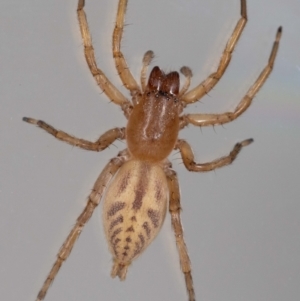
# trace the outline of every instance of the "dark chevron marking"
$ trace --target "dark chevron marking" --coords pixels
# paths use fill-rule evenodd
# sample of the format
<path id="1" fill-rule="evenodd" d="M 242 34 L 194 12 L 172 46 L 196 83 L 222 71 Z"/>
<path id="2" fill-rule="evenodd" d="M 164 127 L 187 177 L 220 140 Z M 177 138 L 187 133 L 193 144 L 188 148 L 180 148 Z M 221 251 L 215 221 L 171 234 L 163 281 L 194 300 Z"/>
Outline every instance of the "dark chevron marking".
<path id="1" fill-rule="evenodd" d="M 120 241 L 122 240 L 120 238 L 116 238 L 114 242 L 114 246 L 115 245 Z"/>
<path id="2" fill-rule="evenodd" d="M 132 204 L 132 208 L 135 210 L 139 210 L 141 208 L 142 204 L 142 200 L 145 195 L 146 191 L 145 187 L 143 185 L 142 181 L 139 181 L 137 189 L 135 191 L 135 198 Z"/>
<path id="3" fill-rule="evenodd" d="M 142 226 L 145 230 L 146 234 L 149 240 L 150 237 L 151 231 L 151 229 L 149 227 L 149 226 L 148 222 L 144 222 Z"/>
<path id="4" fill-rule="evenodd" d="M 122 239 L 119 238 L 115 239 L 114 243 L 113 241 L 113 246 L 117 245 L 121 240 Z"/>
<path id="5" fill-rule="evenodd" d="M 135 198 L 132 204 L 132 209 L 136 210 L 136 211 L 140 209 L 142 205 L 142 200 L 146 193 L 148 181 L 148 166 L 144 164 L 140 167 L 139 172 L 139 179 L 136 187 L 135 188 Z"/>
<path id="6" fill-rule="evenodd" d="M 123 223 L 123 216 L 121 215 L 119 216 L 114 220 L 111 222 L 110 227 L 109 229 L 111 230 L 112 228 L 121 223 Z"/>
<path id="7" fill-rule="evenodd" d="M 117 255 L 118 253 L 117 248 L 117 244 L 122 240 L 118 238 L 116 238 L 112 244 L 113 249 L 115 254 Z"/>
<path id="8" fill-rule="evenodd" d="M 135 247 L 136 247 L 134 251 L 133 257 L 140 253 L 141 248 L 138 242 L 135 242 Z"/>
<path id="9" fill-rule="evenodd" d="M 151 209 L 148 209 L 148 213 L 147 211 L 148 216 L 150 219 L 154 227 L 157 228 L 159 224 L 159 211 Z"/>
<path id="10" fill-rule="evenodd" d="M 120 226 L 119 228 L 115 230 L 112 234 L 111 239 L 111 243 L 115 237 L 122 231 L 122 229 Z"/>
<path id="11" fill-rule="evenodd" d="M 120 186 L 119 185 L 118 195 L 120 195 L 126 188 L 128 186 L 129 180 L 131 176 L 131 175 L 129 171 L 122 179 Z"/>
<path id="12" fill-rule="evenodd" d="M 131 226 L 124 232 L 134 232 L 134 230 L 133 226 Z"/>
<path id="13" fill-rule="evenodd" d="M 113 203 L 107 213 L 108 217 L 110 217 L 114 215 L 119 211 L 123 209 L 125 206 L 125 202 L 117 202 Z"/>
<path id="14" fill-rule="evenodd" d="M 162 189 L 162 185 L 161 181 L 155 181 L 155 200 L 159 202 L 160 202 L 163 196 Z"/>
<path id="15" fill-rule="evenodd" d="M 141 244 L 141 248 L 143 248 L 145 243 L 145 239 L 143 235 L 144 234 L 139 234 L 138 237 L 140 238 Z"/>
<path id="16" fill-rule="evenodd" d="M 145 239 L 143 235 L 141 234 L 138 235 L 138 236 L 140 239 L 141 244 L 140 244 L 137 242 L 135 242 L 135 247 L 137 248 L 135 248 L 133 256 L 135 256 L 139 254 L 143 248 L 145 243 Z"/>
<path id="17" fill-rule="evenodd" d="M 117 243 L 121 240 L 118 238 L 115 240 L 114 240 L 117 235 L 122 231 L 122 228 L 121 227 L 117 229 L 113 232 L 111 238 L 110 236 L 110 241 L 115 254 L 117 255 L 117 251 L 116 247 Z"/>

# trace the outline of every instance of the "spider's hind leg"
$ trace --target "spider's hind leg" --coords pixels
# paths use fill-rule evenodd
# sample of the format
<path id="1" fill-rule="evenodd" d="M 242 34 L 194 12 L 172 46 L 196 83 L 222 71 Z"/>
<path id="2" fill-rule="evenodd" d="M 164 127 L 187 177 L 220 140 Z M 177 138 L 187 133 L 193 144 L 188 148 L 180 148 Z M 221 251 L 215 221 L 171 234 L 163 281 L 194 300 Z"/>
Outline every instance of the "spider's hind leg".
<path id="1" fill-rule="evenodd" d="M 91 217 L 95 209 L 98 205 L 104 192 L 110 181 L 122 165 L 128 160 L 129 156 L 126 150 L 119 153 L 118 157 L 111 159 L 99 176 L 95 183 L 91 193 L 88 198 L 88 201 L 84 209 L 77 219 L 75 224 L 68 236 L 64 242 L 57 255 L 57 258 L 42 287 L 37 297 L 37 301 L 42 301 L 44 298 L 50 286 L 54 280 L 64 261 L 66 261 L 70 254 L 85 225 Z"/>
<path id="2" fill-rule="evenodd" d="M 180 260 L 180 266 L 185 278 L 186 287 L 189 297 L 189 301 L 195 301 L 195 295 L 192 276 L 191 264 L 186 245 L 184 240 L 183 233 L 183 228 L 181 223 L 180 212 L 181 211 L 179 186 L 176 172 L 170 168 L 170 163 L 168 162 L 165 167 L 165 173 L 167 178 L 169 190 L 169 210 L 171 217 L 172 227 L 174 231 L 176 242 Z"/>

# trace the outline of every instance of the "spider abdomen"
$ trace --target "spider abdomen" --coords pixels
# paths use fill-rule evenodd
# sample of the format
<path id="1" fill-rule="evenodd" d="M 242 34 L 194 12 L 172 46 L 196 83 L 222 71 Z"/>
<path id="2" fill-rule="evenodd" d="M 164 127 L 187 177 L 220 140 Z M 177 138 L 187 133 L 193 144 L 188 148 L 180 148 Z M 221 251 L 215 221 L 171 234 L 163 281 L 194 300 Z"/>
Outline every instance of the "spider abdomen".
<path id="1" fill-rule="evenodd" d="M 103 217 L 105 233 L 109 246 L 111 252 L 114 258 L 114 264 L 112 272 L 112 277 L 118 276 L 121 280 L 125 279 L 127 268 L 131 261 L 140 255 L 157 235 L 161 227 L 165 217 L 168 198 L 168 186 L 165 174 L 160 166 L 135 160 L 131 160 L 123 165 L 118 173 L 109 187 L 104 200 Z"/>

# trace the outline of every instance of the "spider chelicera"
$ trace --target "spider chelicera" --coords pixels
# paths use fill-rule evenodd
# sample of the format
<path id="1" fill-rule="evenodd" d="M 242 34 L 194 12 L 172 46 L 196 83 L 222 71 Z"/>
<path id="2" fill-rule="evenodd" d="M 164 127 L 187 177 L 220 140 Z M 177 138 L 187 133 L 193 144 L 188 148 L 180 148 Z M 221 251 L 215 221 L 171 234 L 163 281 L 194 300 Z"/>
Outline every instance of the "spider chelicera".
<path id="1" fill-rule="evenodd" d="M 217 114 L 182 114 L 183 110 L 187 105 L 195 102 L 208 93 L 218 82 L 224 73 L 231 59 L 232 53 L 247 22 L 246 0 L 241 0 L 241 16 L 223 51 L 217 70 L 197 86 L 189 91 L 192 73 L 189 67 L 182 67 L 180 71 L 185 77 L 185 81 L 180 90 L 179 76 L 178 72 L 165 73 L 157 66 L 153 68 L 147 83 L 146 76 L 148 67 L 154 55 L 150 50 L 144 55 L 139 85 L 130 72 L 120 48 L 123 31 L 127 0 L 119 0 L 116 23 L 113 34 L 113 56 L 117 70 L 123 84 L 130 91 L 131 101 L 126 98 L 107 78 L 97 66 L 89 30 L 84 10 L 85 0 L 79 0 L 77 11 L 83 41 L 85 57 L 91 72 L 100 88 L 112 102 L 120 106 L 128 120 L 126 127 L 112 129 L 103 134 L 97 141 L 92 142 L 74 137 L 62 131 L 57 130 L 43 121 L 25 117 L 24 121 L 36 125 L 55 137 L 74 146 L 93 151 L 102 151 L 118 139 L 125 139 L 128 146 L 107 164 L 96 181 L 83 211 L 77 219 L 76 223 L 57 254 L 57 258 L 38 295 L 37 300 L 43 300 L 62 264 L 68 257 L 84 226 L 90 218 L 105 192 L 103 215 L 105 233 L 113 258 L 112 277 L 118 276 L 121 280 L 125 279 L 127 270 L 132 260 L 140 255 L 157 235 L 163 223 L 168 206 L 179 254 L 181 268 L 184 275 L 189 301 L 195 300 L 190 261 L 184 239 L 180 216 L 180 196 L 177 176 L 168 158 L 172 150 L 179 150 L 185 166 L 189 171 L 201 172 L 213 170 L 233 162 L 242 148 L 250 144 L 254 139 L 248 139 L 236 144 L 228 155 L 207 163 L 195 163 L 192 149 L 186 141 L 178 138 L 179 131 L 189 124 L 200 126 L 213 126 L 233 121 L 249 107 L 253 98 L 264 83 L 272 70 L 279 45 L 282 29 L 278 29 L 271 53 L 267 64 L 234 111 Z"/>

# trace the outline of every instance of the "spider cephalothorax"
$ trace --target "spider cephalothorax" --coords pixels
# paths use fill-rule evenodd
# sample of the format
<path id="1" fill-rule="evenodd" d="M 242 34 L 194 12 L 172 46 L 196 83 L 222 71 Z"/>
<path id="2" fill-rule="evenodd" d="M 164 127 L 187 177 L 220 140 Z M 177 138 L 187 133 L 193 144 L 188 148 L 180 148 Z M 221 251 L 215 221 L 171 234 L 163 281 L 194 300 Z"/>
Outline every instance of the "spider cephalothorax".
<path id="1" fill-rule="evenodd" d="M 171 152 L 174 148 L 178 136 L 179 128 L 179 115 L 182 109 L 177 97 L 179 90 L 179 74 L 176 72 L 172 72 L 166 75 L 157 67 L 154 67 L 150 74 L 148 84 L 140 102 L 134 107 L 129 118 L 126 130 L 127 142 L 128 148 L 131 154 L 136 158 L 140 160 L 144 160 L 154 162 L 159 162 L 165 159 Z"/>

